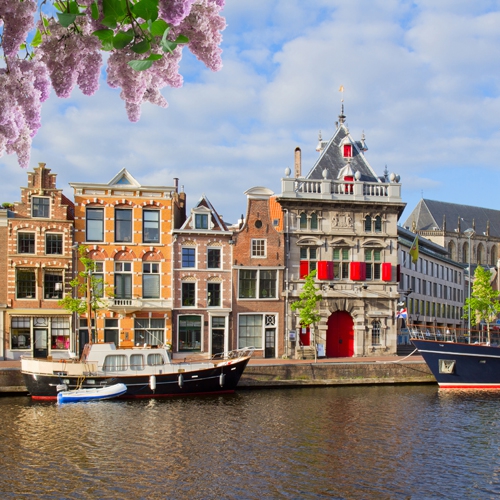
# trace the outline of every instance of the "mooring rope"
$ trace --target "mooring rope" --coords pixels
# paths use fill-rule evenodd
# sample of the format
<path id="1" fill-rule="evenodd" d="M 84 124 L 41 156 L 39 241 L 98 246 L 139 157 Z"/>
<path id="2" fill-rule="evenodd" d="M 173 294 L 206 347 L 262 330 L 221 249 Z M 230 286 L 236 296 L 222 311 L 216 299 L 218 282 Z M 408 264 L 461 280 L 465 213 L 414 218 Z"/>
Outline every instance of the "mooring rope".
<path id="1" fill-rule="evenodd" d="M 376 362 L 379 362 L 385 364 L 395 363 L 399 363 L 399 362 L 403 361 L 413 355 L 419 349 L 415 349 L 414 351 L 405 357 L 399 360 L 395 361 L 381 361 L 377 360 Z"/>

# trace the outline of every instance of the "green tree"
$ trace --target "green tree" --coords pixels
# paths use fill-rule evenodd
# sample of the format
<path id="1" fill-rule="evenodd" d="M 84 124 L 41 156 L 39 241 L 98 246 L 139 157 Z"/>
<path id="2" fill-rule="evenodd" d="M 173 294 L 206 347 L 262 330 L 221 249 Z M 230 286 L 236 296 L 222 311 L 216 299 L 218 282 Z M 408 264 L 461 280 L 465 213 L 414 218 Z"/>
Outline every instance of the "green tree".
<path id="1" fill-rule="evenodd" d="M 317 324 L 321 318 L 318 308 L 318 302 L 322 300 L 322 296 L 315 284 L 316 271 L 314 270 L 309 273 L 305 278 L 305 282 L 302 291 L 299 296 L 299 300 L 292 303 L 290 307 L 294 311 L 298 310 L 301 326 L 306 327 L 313 326 L 313 342 L 315 357 L 315 362 L 317 359 L 316 342 L 317 328 Z"/>
<path id="2" fill-rule="evenodd" d="M 106 303 L 103 297 L 103 292 L 105 285 L 103 278 L 97 278 L 93 273 L 95 262 L 87 256 L 87 246 L 78 246 L 79 260 L 83 265 L 83 270 L 80 271 L 74 279 L 69 282 L 73 292 L 65 295 L 58 303 L 65 309 L 79 315 L 86 314 L 88 321 L 88 329 L 89 343 L 92 343 L 92 314 L 97 321 L 97 312 L 105 307 Z"/>
<path id="3" fill-rule="evenodd" d="M 487 341 L 490 342 L 490 323 L 496 320 L 497 316 L 500 311 L 499 292 L 493 289 L 491 285 L 491 274 L 489 270 L 485 269 L 481 266 L 478 266 L 474 274 L 474 280 L 472 284 L 471 297 L 466 299 L 465 304 L 465 308 L 464 319 L 469 319 L 469 305 L 470 303 L 471 316 L 470 320 L 472 327 L 483 320 L 487 324 Z"/>

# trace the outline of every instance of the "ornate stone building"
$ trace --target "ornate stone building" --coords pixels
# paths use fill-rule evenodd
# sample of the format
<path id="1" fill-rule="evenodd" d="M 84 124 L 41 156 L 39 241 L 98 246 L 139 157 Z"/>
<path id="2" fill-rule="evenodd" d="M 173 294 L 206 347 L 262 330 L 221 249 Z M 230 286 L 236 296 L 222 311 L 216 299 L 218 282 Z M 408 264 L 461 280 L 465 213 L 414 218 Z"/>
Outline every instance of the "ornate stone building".
<path id="1" fill-rule="evenodd" d="M 286 331 L 299 333 L 289 335 L 289 351 L 302 357 L 318 343 L 318 354 L 333 357 L 370 356 L 396 353 L 397 329 L 395 317 L 399 296 L 398 289 L 399 275 L 397 245 L 398 240 L 397 223 L 405 205 L 401 198 L 401 186 L 398 176 L 394 174 L 378 177 L 365 158 L 366 147 L 363 136 L 361 141 L 354 140 L 349 132 L 342 109 L 337 129 L 329 141 L 320 140 L 318 147 L 319 158 L 306 176 L 301 177 L 301 151 L 296 148 L 294 175 L 287 169 L 278 200 L 284 211 L 284 226 L 288 272 L 285 281 L 285 299 L 288 305 L 299 297 L 306 275 L 313 270 L 317 271 L 316 280 L 322 291 L 320 306 L 321 317 L 315 342 L 309 329 L 299 324 L 297 315 L 287 307 Z"/>

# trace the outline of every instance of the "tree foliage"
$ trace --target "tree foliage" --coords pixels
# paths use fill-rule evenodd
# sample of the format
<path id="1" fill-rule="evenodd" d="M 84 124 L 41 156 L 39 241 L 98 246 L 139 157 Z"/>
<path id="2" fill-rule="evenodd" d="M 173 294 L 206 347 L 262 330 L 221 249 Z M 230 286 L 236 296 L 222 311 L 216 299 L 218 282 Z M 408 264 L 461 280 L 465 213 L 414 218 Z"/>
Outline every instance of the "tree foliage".
<path id="1" fill-rule="evenodd" d="M 490 323 L 495 321 L 500 311 L 499 292 L 493 289 L 491 282 L 491 274 L 489 270 L 485 269 L 481 266 L 477 266 L 474 275 L 474 280 L 472 284 L 471 297 L 466 299 L 463 318 L 469 319 L 469 304 L 471 311 L 470 323 L 473 327 L 482 321 L 486 322 L 488 335 L 488 343 L 490 340 Z"/>
<path id="2" fill-rule="evenodd" d="M 114 88 L 120 88 L 128 116 L 131 121 L 139 121 L 142 102 L 149 102 L 164 107 L 169 105 L 160 92 L 165 86 L 180 87 L 183 81 L 178 71 L 183 47 L 187 48 L 212 71 L 221 69 L 221 32 L 225 27 L 225 19 L 219 15 L 225 0 L 41 0 L 0 0 L 0 49 L 4 64 L 0 69 L 0 155 L 16 153 L 20 166 L 27 168 L 29 163 L 31 142 L 41 125 L 41 103 L 48 99 L 51 87 L 58 97 L 68 98 L 76 85 L 86 95 L 93 95 L 99 87 L 99 78 L 103 65 L 103 52 L 107 53 L 107 83 Z"/>
<path id="3" fill-rule="evenodd" d="M 93 273 L 95 262 L 87 256 L 87 247 L 82 245 L 78 247 L 79 261 L 83 264 L 83 268 L 74 279 L 70 281 L 72 292 L 64 296 L 58 303 L 65 309 L 79 315 L 86 314 L 88 319 L 89 342 L 92 342 L 92 312 L 96 318 L 98 311 L 106 307 L 106 302 L 103 298 L 103 292 L 105 288 L 105 283 L 103 278 L 96 277 Z M 106 295 L 111 295 L 108 291 Z"/>
<path id="4" fill-rule="evenodd" d="M 316 350 L 316 323 L 320 321 L 321 317 L 318 308 L 318 302 L 322 300 L 322 296 L 315 284 L 316 271 L 314 270 L 309 273 L 305 278 L 305 282 L 304 284 L 298 300 L 292 303 L 290 307 L 294 311 L 298 311 L 301 326 L 306 327 L 313 326 L 313 341 L 315 353 L 315 360 L 317 355 Z"/>

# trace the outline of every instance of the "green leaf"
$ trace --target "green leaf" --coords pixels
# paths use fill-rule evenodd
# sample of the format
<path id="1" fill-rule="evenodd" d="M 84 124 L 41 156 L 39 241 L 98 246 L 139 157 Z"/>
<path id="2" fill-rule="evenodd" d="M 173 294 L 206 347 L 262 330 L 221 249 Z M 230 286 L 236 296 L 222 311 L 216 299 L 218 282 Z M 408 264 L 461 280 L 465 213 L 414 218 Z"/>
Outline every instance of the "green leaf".
<path id="1" fill-rule="evenodd" d="M 122 4 L 119 0 L 103 0 L 103 12 L 105 18 L 114 18 L 116 22 L 116 20 L 125 14 L 125 11 Z"/>
<path id="2" fill-rule="evenodd" d="M 178 44 L 185 44 L 189 42 L 189 38 L 187 36 L 183 35 L 179 35 L 176 39 L 175 42 Z"/>
<path id="3" fill-rule="evenodd" d="M 37 29 L 35 34 L 31 42 L 32 47 L 38 47 L 42 41 L 42 39 L 41 32 Z"/>
<path id="4" fill-rule="evenodd" d="M 63 27 L 68 27 L 74 22 L 76 18 L 76 14 L 60 13 L 57 14 L 59 22 Z"/>
<path id="5" fill-rule="evenodd" d="M 164 32 L 169 29 L 169 25 L 162 19 L 158 19 L 153 22 L 152 22 L 150 27 L 150 31 L 153 36 L 163 36 Z"/>
<path id="6" fill-rule="evenodd" d="M 132 34 L 131 30 L 127 32 L 118 32 L 116 36 L 113 39 L 113 47 L 116 49 L 122 49 L 127 46 L 127 45 L 133 41 L 134 37 L 133 32 Z"/>
<path id="7" fill-rule="evenodd" d="M 133 60 L 128 62 L 128 65 L 133 69 L 137 71 L 143 71 L 151 67 L 153 63 L 153 61 L 149 60 Z"/>
<path id="8" fill-rule="evenodd" d="M 99 13 L 98 6 L 97 2 L 94 2 L 91 6 L 91 13 L 92 19 L 97 20 L 99 17 Z"/>
<path id="9" fill-rule="evenodd" d="M 128 63 L 134 70 L 138 71 L 142 71 L 147 69 L 151 67 L 154 61 L 161 59 L 164 56 L 161 54 L 150 54 L 148 57 L 142 60 L 137 60 L 129 61 Z"/>
<path id="10" fill-rule="evenodd" d="M 161 44 L 162 49 L 166 52 L 168 52 L 173 53 L 173 52 L 177 46 L 177 43 L 173 41 L 165 40 L 162 39 Z"/>
<path id="11" fill-rule="evenodd" d="M 132 7 L 132 11 L 134 15 L 147 21 L 148 20 L 155 21 L 158 17 L 158 0 L 141 0 Z"/>
<path id="12" fill-rule="evenodd" d="M 150 50 L 151 46 L 150 47 L 150 42 L 147 40 L 142 40 L 131 47 L 134 52 L 138 54 L 141 54 L 146 52 Z"/>
<path id="13" fill-rule="evenodd" d="M 102 49 L 106 51 L 108 51 L 113 49 L 113 43 L 114 33 L 112 30 L 108 29 L 101 29 L 103 30 L 98 30 L 92 33 L 96 36 L 101 40 L 102 44 Z"/>
<path id="14" fill-rule="evenodd" d="M 108 17 L 104 17 L 100 22 L 102 24 L 109 27 L 109 28 L 114 29 L 117 27 L 117 21 L 116 17 L 112 16 L 106 16 Z"/>
<path id="15" fill-rule="evenodd" d="M 69 13 L 74 14 L 79 14 L 80 12 L 78 4 L 74 1 L 70 1 L 72 2 L 69 2 Z"/>

